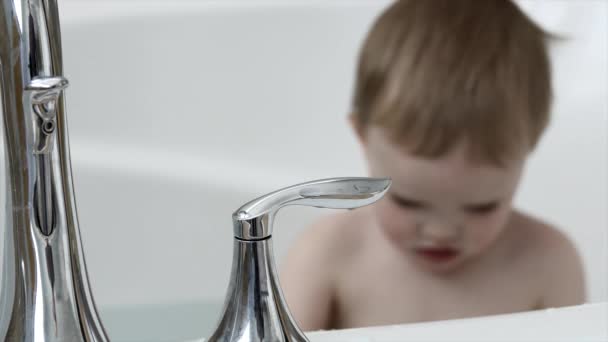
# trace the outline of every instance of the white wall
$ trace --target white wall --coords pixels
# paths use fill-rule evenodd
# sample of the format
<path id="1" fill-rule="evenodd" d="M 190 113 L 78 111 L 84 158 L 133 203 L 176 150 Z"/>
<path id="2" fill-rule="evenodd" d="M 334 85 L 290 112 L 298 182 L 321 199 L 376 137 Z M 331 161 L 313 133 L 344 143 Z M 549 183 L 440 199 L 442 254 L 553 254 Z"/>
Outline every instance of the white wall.
<path id="1" fill-rule="evenodd" d="M 531 159 L 516 204 L 558 225 L 575 241 L 587 267 L 587 276 L 590 299 L 595 301 L 608 299 L 608 290 L 606 274 L 608 267 L 608 108 L 608 2 L 601 1 L 521 1 L 522 7 L 549 31 L 563 36 L 564 40 L 553 43 L 551 53 L 553 61 L 555 98 L 552 122 L 538 149 Z"/>
<path id="2" fill-rule="evenodd" d="M 387 1 L 321 1 L 213 3 L 185 1 L 163 2 L 142 1 L 102 2 L 61 1 L 65 71 L 71 83 L 67 96 L 76 190 L 84 246 L 96 299 L 102 305 L 111 305 L 192 300 L 223 297 L 231 260 L 230 212 L 254 196 L 294 183 L 317 178 L 366 174 L 358 149 L 346 121 L 357 48 L 371 21 Z M 560 226 L 574 239 L 584 259 L 588 277 L 591 301 L 608 301 L 605 273 L 608 261 L 607 180 L 608 123 L 607 86 L 607 3 L 603 1 L 528 1 L 521 4 L 546 27 L 571 38 L 553 46 L 556 99 L 553 122 L 530 163 L 516 204 Z M 292 240 L 319 212 L 312 209 L 288 208 L 278 217 L 275 246 L 280 260 Z"/>

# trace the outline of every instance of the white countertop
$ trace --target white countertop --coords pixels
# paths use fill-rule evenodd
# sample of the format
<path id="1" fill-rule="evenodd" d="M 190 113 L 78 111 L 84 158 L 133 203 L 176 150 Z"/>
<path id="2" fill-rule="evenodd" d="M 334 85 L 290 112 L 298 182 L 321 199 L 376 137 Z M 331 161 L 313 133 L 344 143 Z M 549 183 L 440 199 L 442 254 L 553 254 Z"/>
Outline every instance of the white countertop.
<path id="1" fill-rule="evenodd" d="M 608 341 L 608 302 L 569 307 L 483 317 L 400 325 L 340 330 L 310 332 L 306 334 L 311 342 L 420 342 L 437 341 L 496 342 L 500 341 L 509 342 L 601 342 Z M 189 342 L 201 342 L 205 339 L 196 339 Z"/>
<path id="2" fill-rule="evenodd" d="M 608 302 L 570 307 L 483 317 L 379 327 L 310 332 L 306 333 L 311 342 L 374 342 L 441 341 L 494 342 L 501 341 L 518 342 L 549 341 L 580 342 L 601 341 L 608 342 Z M 183 303 L 102 308 L 101 314 L 111 339 L 115 342 L 135 342 L 204 341 L 203 337 L 209 336 L 215 327 L 222 304 L 218 302 L 191 302 Z"/>
<path id="3" fill-rule="evenodd" d="M 423 341 L 482 341 L 486 342 L 495 341 L 507 341 L 511 342 L 522 341 L 566 341 L 570 342 L 595 341 L 608 341 L 608 303 L 599 303 L 556 309 L 551 309 L 521 313 L 444 321 L 393 326 L 329 331 L 321 331 L 307 334 L 312 342 L 333 342 L 342 341 L 356 342 Z"/>

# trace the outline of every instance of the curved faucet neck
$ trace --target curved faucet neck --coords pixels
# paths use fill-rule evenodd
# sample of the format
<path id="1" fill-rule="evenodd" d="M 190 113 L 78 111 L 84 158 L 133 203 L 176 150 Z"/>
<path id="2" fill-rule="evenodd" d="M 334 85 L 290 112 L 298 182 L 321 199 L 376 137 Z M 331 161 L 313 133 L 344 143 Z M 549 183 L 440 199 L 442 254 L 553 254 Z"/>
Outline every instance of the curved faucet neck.
<path id="1" fill-rule="evenodd" d="M 0 302 L 0 340 L 13 341 L 108 341 L 107 337 L 97 313 L 90 289 L 80 238 L 73 190 L 63 93 L 68 81 L 62 76 L 62 63 L 60 33 L 57 4 L 55 0 L 0 0 L 0 74 L 2 93 L 3 138 L 6 154 L 6 190 L 4 271 Z"/>

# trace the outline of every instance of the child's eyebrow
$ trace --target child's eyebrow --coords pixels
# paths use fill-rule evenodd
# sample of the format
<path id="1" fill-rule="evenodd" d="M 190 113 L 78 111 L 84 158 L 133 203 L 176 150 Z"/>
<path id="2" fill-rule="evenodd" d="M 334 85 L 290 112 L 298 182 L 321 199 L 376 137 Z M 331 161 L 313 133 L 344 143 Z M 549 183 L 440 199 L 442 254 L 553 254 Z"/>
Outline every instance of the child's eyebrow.
<path id="1" fill-rule="evenodd" d="M 424 207 L 428 206 L 428 203 L 410 198 L 404 197 L 400 195 L 393 193 L 389 193 L 390 197 L 396 202 L 400 205 L 410 207 Z"/>
<path id="2" fill-rule="evenodd" d="M 494 199 L 496 200 L 492 200 L 484 202 L 468 204 L 464 205 L 463 208 L 468 211 L 487 211 L 491 210 L 495 208 L 500 204 L 501 200 L 502 199 Z"/>

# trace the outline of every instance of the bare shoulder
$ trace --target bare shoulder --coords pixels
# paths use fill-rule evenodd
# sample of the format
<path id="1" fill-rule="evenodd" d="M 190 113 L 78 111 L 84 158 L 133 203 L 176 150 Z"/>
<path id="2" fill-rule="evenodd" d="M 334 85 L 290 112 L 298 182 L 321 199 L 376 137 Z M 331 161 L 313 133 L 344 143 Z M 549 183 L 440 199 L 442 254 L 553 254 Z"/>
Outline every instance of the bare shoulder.
<path id="1" fill-rule="evenodd" d="M 512 221 L 511 222 L 512 228 L 515 232 L 518 245 L 524 247 L 520 250 L 530 256 L 541 258 L 539 261 L 549 260 L 554 261 L 565 258 L 578 258 L 578 253 L 572 240 L 562 231 L 553 225 L 527 214 L 520 212 L 514 212 Z"/>
<path id="2" fill-rule="evenodd" d="M 290 250 L 281 268 L 281 281 L 285 297 L 294 317 L 305 331 L 311 330 L 326 329 L 331 326 L 332 318 L 331 314 L 335 308 L 337 298 L 336 291 L 339 276 L 344 262 L 353 251 L 360 238 L 355 231 L 360 224 L 356 224 L 360 214 L 357 210 L 350 212 L 342 212 L 323 217 L 306 229 L 298 238 Z"/>
<path id="3" fill-rule="evenodd" d="M 579 304 L 585 301 L 585 285 L 582 261 L 573 241 L 562 231 L 556 227 L 531 216 L 517 211 L 512 219 L 513 228 L 517 235 L 516 239 L 521 247 L 520 251 L 538 278 L 541 289 L 541 297 L 539 307 L 550 307 Z"/>
<path id="4" fill-rule="evenodd" d="M 364 240 L 361 233 L 364 231 L 365 221 L 370 219 L 366 210 L 363 208 L 358 210 L 337 212 L 322 217 L 312 224 L 310 227 L 306 228 L 296 241 L 292 249 L 292 253 L 316 254 L 316 258 L 323 259 L 328 262 L 338 262 L 344 257 L 349 257 L 360 245 Z"/>

